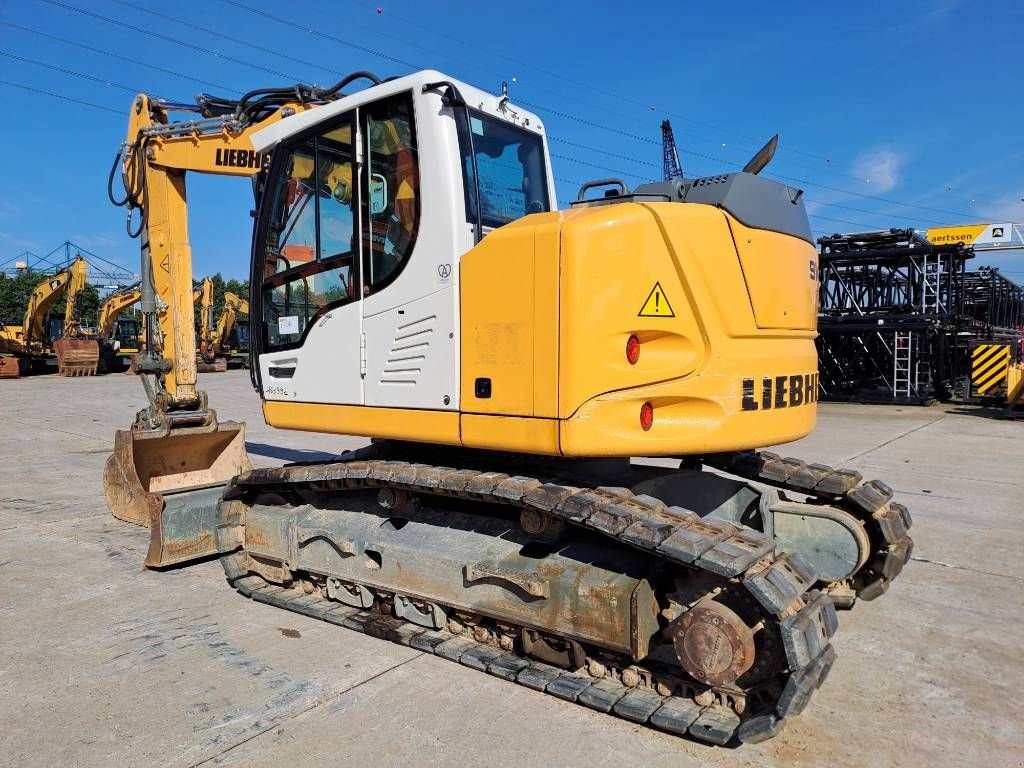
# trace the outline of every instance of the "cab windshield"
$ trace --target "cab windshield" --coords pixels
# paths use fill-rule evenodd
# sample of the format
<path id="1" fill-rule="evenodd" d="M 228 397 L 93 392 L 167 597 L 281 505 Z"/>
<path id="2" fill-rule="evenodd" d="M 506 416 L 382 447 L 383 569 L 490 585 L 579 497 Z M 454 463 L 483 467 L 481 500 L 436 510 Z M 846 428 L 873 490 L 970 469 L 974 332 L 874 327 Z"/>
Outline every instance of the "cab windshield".
<path id="1" fill-rule="evenodd" d="M 533 132 L 475 110 L 469 110 L 469 125 L 460 124 L 460 140 L 468 222 L 476 223 L 476 201 L 473 156 L 476 160 L 476 170 L 479 177 L 479 191 L 482 226 L 491 228 L 498 227 L 526 215 L 551 210 L 545 168 L 543 144 L 541 136 Z"/>

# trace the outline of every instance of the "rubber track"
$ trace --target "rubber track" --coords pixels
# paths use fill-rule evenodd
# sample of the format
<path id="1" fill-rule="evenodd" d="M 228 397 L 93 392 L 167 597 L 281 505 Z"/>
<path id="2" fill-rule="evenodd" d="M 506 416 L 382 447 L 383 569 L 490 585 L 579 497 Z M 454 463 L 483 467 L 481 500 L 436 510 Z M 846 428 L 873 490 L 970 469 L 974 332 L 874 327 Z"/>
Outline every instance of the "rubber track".
<path id="1" fill-rule="evenodd" d="M 735 738 L 752 743 L 778 734 L 786 718 L 799 714 L 823 681 L 836 656 L 829 642 L 838 625 L 831 598 L 813 589 L 814 575 L 800 556 L 790 553 L 774 558 L 774 541 L 763 533 L 744 526 L 699 516 L 649 496 L 634 496 L 627 488 L 579 488 L 548 483 L 529 477 L 382 460 L 355 460 L 335 463 L 252 470 L 231 481 L 224 499 L 240 498 L 248 493 L 302 487 L 322 491 L 354 490 L 386 487 L 434 496 L 470 499 L 536 509 L 692 570 L 702 570 L 746 587 L 776 624 L 785 649 L 786 666 L 775 673 L 785 681 L 782 692 L 768 713 L 743 720 L 723 705 L 702 706 L 693 699 L 676 696 L 663 697 L 648 689 L 629 689 L 608 678 L 599 681 L 445 632 L 432 632 L 390 616 L 382 616 L 271 584 L 257 589 L 239 552 L 221 558 L 229 581 L 255 599 L 415 647 L 559 697 L 667 731 L 722 745 Z M 235 548 L 241 539 L 239 528 L 226 519 L 217 533 L 222 553 Z"/>
<path id="2" fill-rule="evenodd" d="M 834 468 L 820 463 L 810 463 L 794 458 L 784 458 L 768 451 L 748 451 L 705 458 L 705 463 L 741 477 L 770 486 L 816 497 L 827 503 L 832 503 L 852 514 L 866 526 L 873 550 L 864 566 L 851 580 L 857 597 L 870 601 L 884 594 L 909 560 L 913 550 L 913 542 L 908 533 L 913 522 L 909 510 L 902 504 L 892 501 L 894 491 L 879 479 L 862 484 L 863 476 L 855 470 Z"/>

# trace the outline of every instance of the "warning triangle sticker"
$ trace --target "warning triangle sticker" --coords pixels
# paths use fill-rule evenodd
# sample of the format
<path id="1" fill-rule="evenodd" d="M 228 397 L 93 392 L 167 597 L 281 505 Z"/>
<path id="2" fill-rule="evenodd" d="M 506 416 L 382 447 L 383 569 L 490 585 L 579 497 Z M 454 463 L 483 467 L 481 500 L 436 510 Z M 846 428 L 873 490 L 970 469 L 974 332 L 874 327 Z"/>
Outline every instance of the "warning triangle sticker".
<path id="1" fill-rule="evenodd" d="M 675 317 L 674 312 L 659 282 L 656 282 L 638 314 L 639 317 Z"/>

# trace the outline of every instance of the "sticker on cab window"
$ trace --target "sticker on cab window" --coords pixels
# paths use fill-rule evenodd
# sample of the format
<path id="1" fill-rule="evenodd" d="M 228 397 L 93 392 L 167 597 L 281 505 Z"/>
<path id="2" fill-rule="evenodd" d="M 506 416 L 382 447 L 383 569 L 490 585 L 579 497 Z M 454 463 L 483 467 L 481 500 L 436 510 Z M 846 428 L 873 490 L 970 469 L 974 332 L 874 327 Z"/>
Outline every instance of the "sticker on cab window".
<path id="1" fill-rule="evenodd" d="M 280 334 L 299 334 L 299 325 L 298 316 L 283 316 L 278 318 L 278 329 Z"/>
<path id="2" fill-rule="evenodd" d="M 471 128 L 472 132 L 477 135 L 484 136 L 483 124 L 481 119 L 471 116 L 470 118 Z"/>

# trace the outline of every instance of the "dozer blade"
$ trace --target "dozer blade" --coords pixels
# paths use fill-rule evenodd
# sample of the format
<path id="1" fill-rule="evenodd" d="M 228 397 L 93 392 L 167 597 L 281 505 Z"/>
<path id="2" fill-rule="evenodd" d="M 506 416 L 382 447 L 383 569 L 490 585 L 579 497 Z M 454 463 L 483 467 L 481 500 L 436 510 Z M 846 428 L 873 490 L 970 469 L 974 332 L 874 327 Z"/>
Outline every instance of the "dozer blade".
<path id="1" fill-rule="evenodd" d="M 212 427 L 177 428 L 168 432 L 120 430 L 115 433 L 114 451 L 108 459 L 104 471 L 104 490 L 108 506 L 114 516 L 122 520 L 150 528 L 151 536 L 149 549 L 145 561 L 146 567 L 162 567 L 200 558 L 216 553 L 215 531 L 218 501 L 228 480 L 252 468 L 245 449 L 245 423 L 224 422 Z"/>
<path id="2" fill-rule="evenodd" d="M 99 345 L 96 340 L 62 338 L 54 342 L 54 348 L 57 358 L 59 375 L 69 377 L 95 375 L 98 369 L 100 354 Z"/>

